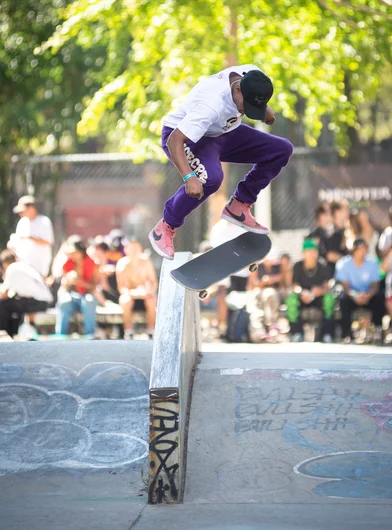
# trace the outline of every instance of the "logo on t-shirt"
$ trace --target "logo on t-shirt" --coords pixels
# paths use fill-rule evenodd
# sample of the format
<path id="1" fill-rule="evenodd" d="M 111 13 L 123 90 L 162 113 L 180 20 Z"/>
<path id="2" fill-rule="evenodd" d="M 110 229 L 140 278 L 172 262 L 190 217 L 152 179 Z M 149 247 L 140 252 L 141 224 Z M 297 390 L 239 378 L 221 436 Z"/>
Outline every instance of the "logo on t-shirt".
<path id="1" fill-rule="evenodd" d="M 238 121 L 239 117 L 235 116 L 230 118 L 226 121 L 226 125 L 223 128 L 224 131 L 228 130 Z"/>

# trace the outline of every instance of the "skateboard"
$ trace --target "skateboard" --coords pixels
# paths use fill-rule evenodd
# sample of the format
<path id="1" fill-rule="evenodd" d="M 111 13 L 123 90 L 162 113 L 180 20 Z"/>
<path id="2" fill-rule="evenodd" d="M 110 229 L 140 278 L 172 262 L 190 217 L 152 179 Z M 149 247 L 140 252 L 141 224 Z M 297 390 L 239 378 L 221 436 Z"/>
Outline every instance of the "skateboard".
<path id="1" fill-rule="evenodd" d="M 199 298 L 204 300 L 208 295 L 208 289 L 217 283 L 247 267 L 252 272 L 256 271 L 260 261 L 264 259 L 270 250 L 271 246 L 271 242 L 268 236 L 249 232 L 245 232 L 239 236 L 216 247 L 194 258 L 171 272 L 172 278 L 187 289 L 199 292 Z"/>

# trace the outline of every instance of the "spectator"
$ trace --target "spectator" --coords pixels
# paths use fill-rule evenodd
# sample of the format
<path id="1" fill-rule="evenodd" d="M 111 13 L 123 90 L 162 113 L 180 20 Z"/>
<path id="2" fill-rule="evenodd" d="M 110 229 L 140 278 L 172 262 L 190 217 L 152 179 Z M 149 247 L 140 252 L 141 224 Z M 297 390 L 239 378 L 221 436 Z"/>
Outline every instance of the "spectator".
<path id="1" fill-rule="evenodd" d="M 14 251 L 19 261 L 27 263 L 33 267 L 44 277 L 48 276 L 52 257 L 52 248 L 54 241 L 53 229 L 52 224 L 49 218 L 38 213 L 35 202 L 34 196 L 23 196 L 19 200 L 13 211 L 21 216 L 16 228 L 15 234 L 12 235 L 8 244 L 8 248 Z"/>
<path id="2" fill-rule="evenodd" d="M 389 209 L 390 225 L 385 228 L 380 237 L 378 244 L 378 248 L 381 259 L 382 258 L 386 257 L 392 247 L 392 205 Z"/>
<path id="3" fill-rule="evenodd" d="M 81 311 L 83 315 L 84 327 L 84 333 L 87 335 L 94 335 L 96 328 L 96 298 L 93 294 L 99 281 L 99 272 L 97 267 L 93 260 L 87 255 L 86 246 L 79 236 L 70 236 L 67 240 L 63 250 L 68 258 L 62 268 L 63 274 L 61 285 L 58 293 L 57 306 L 56 333 L 61 334 L 67 334 L 69 331 L 69 324 L 72 313 Z"/>
<path id="4" fill-rule="evenodd" d="M 133 325 L 132 314 L 134 310 L 145 309 L 147 320 L 147 332 L 151 339 L 154 332 L 156 312 L 158 282 L 153 264 L 149 256 L 143 253 L 143 249 L 140 243 L 136 241 L 129 241 L 125 248 L 126 256 L 120 259 L 117 264 L 116 269 L 117 282 L 120 295 L 119 302 L 123 310 L 124 328 L 124 339 L 128 340 L 133 338 Z"/>
<path id="5" fill-rule="evenodd" d="M 14 254 L 9 250 L 4 250 L 0 255 L 0 265 L 3 271 L 3 277 L 4 281 L 1 286 L 0 299 L 0 330 L 4 330 L 12 337 L 16 334 L 19 323 L 23 314 L 41 311 L 45 311 L 53 299 L 52 295 L 43 278 L 37 270 L 27 263 L 23 262 L 17 262 Z M 17 320 L 12 316 L 16 314 Z"/>
<path id="6" fill-rule="evenodd" d="M 330 207 L 333 223 L 333 231 L 325 236 L 321 237 L 320 244 L 324 252 L 328 267 L 328 274 L 330 278 L 333 276 L 336 262 L 347 254 L 345 238 L 345 231 L 348 225 L 349 211 L 345 202 L 343 201 L 336 201 L 331 203 Z"/>
<path id="7" fill-rule="evenodd" d="M 350 214 L 350 220 L 349 227 L 346 234 L 346 245 L 349 250 L 351 250 L 354 241 L 359 238 L 364 239 L 369 248 L 368 255 L 375 258 L 377 257 L 377 244 L 379 235 L 371 223 L 367 211 L 353 209 Z"/>
<path id="8" fill-rule="evenodd" d="M 90 249 L 90 256 L 99 268 L 100 281 L 95 294 L 100 304 L 101 305 L 105 305 L 106 301 L 109 301 L 118 304 L 119 300 L 119 296 L 116 277 L 116 269 L 115 265 L 110 263 L 110 249 L 108 244 L 103 241 L 94 243 Z"/>
<path id="9" fill-rule="evenodd" d="M 319 246 L 319 255 L 325 258 L 326 254 L 326 250 L 324 244 L 325 239 L 327 238 L 333 228 L 331 213 L 328 205 L 324 204 L 323 205 L 319 205 L 315 211 L 316 228 L 309 234 L 307 238 L 315 240 Z"/>
<path id="10" fill-rule="evenodd" d="M 379 289 L 380 285 L 379 281 L 380 277 L 378 263 L 373 259 L 368 256 L 368 245 L 364 239 L 356 239 L 353 244 L 352 256 L 346 256 L 337 263 L 335 277 L 337 281 L 341 283 L 344 289 L 344 294 L 340 302 L 342 317 L 342 329 L 344 341 L 348 343 L 352 340 L 351 320 L 352 312 L 357 308 L 362 307 L 370 310 L 372 314 L 372 321 L 377 328 L 378 340 L 381 338 L 381 331 L 382 319 L 385 311 L 384 306 L 384 299 Z"/>
<path id="11" fill-rule="evenodd" d="M 381 269 L 387 274 L 385 281 L 385 302 L 387 311 L 391 320 L 392 320 L 392 247 L 390 247 L 388 254 L 386 254 L 383 260 L 381 265 Z"/>
<path id="12" fill-rule="evenodd" d="M 320 309 L 323 313 L 323 321 L 321 335 L 324 342 L 332 342 L 332 338 L 334 334 L 334 312 L 335 300 L 328 286 L 329 275 L 327 267 L 319 258 L 318 247 L 317 243 L 311 239 L 306 239 L 303 244 L 303 260 L 295 263 L 293 273 L 293 292 L 286 298 L 287 310 L 287 317 L 289 321 L 292 338 L 292 342 L 299 342 L 303 340 L 303 328 L 304 322 L 302 318 L 301 312 L 304 308 L 313 307 Z"/>
<path id="13" fill-rule="evenodd" d="M 280 254 L 277 248 L 273 247 L 262 263 L 258 265 L 258 270 L 250 275 L 248 283 L 248 290 L 257 288 L 256 302 L 257 308 L 263 310 L 263 324 L 269 336 L 275 336 L 279 332 L 278 325 L 280 301 L 279 290 L 281 286 L 282 276 L 280 258 Z"/>
<path id="14" fill-rule="evenodd" d="M 281 288 L 280 290 L 282 298 L 285 299 L 292 287 L 293 273 L 293 267 L 290 255 L 286 253 L 281 256 Z"/>
<path id="15" fill-rule="evenodd" d="M 120 259 L 125 256 L 124 243 L 125 242 L 124 237 L 124 233 L 119 229 L 113 229 L 110 233 L 105 239 L 109 246 L 109 248 L 106 254 L 107 258 L 107 263 L 112 265 L 116 265 L 119 260 Z"/>

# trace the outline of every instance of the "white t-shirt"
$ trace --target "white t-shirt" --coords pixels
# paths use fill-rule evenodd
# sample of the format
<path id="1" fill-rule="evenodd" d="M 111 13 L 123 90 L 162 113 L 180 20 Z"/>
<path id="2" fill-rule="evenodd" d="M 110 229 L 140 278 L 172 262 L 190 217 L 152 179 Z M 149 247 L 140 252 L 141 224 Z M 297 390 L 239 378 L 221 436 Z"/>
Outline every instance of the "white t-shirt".
<path id="1" fill-rule="evenodd" d="M 257 66 L 248 64 L 228 68 L 197 83 L 180 106 L 163 118 L 163 124 L 173 129 L 177 128 L 188 138 L 195 143 L 204 136 L 215 137 L 232 131 L 241 124 L 243 116 L 239 112 L 232 98 L 230 83 L 230 73 L 234 72 L 240 75 L 251 70 L 260 70 Z"/>
<path id="2" fill-rule="evenodd" d="M 42 276 L 38 271 L 28 264 L 23 262 L 16 262 L 9 265 L 5 273 L 4 282 L 1 287 L 3 291 L 9 291 L 9 296 L 17 295 L 20 297 L 32 298 L 36 300 L 51 303 L 53 299 L 52 295 Z"/>
<path id="3" fill-rule="evenodd" d="M 17 225 L 14 239 L 10 244 L 19 260 L 28 263 L 44 276 L 48 276 L 52 257 L 52 247 L 54 240 L 53 227 L 49 218 L 43 215 L 38 215 L 32 221 L 26 217 L 20 219 Z M 30 239 L 20 239 L 26 237 L 35 237 L 47 241 L 50 245 L 45 245 L 39 244 Z"/>

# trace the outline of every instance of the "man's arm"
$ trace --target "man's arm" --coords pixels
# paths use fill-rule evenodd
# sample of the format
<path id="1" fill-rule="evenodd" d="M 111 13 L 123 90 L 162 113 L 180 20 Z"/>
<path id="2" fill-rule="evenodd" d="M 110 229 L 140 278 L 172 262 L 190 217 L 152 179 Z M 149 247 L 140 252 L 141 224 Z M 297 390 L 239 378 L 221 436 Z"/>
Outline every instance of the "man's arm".
<path id="1" fill-rule="evenodd" d="M 29 239 L 40 245 L 47 246 L 52 246 L 52 243 L 46 240 L 39 238 L 38 238 L 31 236 L 23 236 L 19 238 L 22 239 Z"/>
<path id="2" fill-rule="evenodd" d="M 170 136 L 167 145 L 173 162 L 182 177 L 187 175 L 192 172 L 185 154 L 184 148 L 184 144 L 190 141 L 177 127 Z M 204 194 L 203 188 L 201 183 L 196 176 L 188 178 L 185 184 L 185 188 L 187 195 L 200 200 Z"/>

